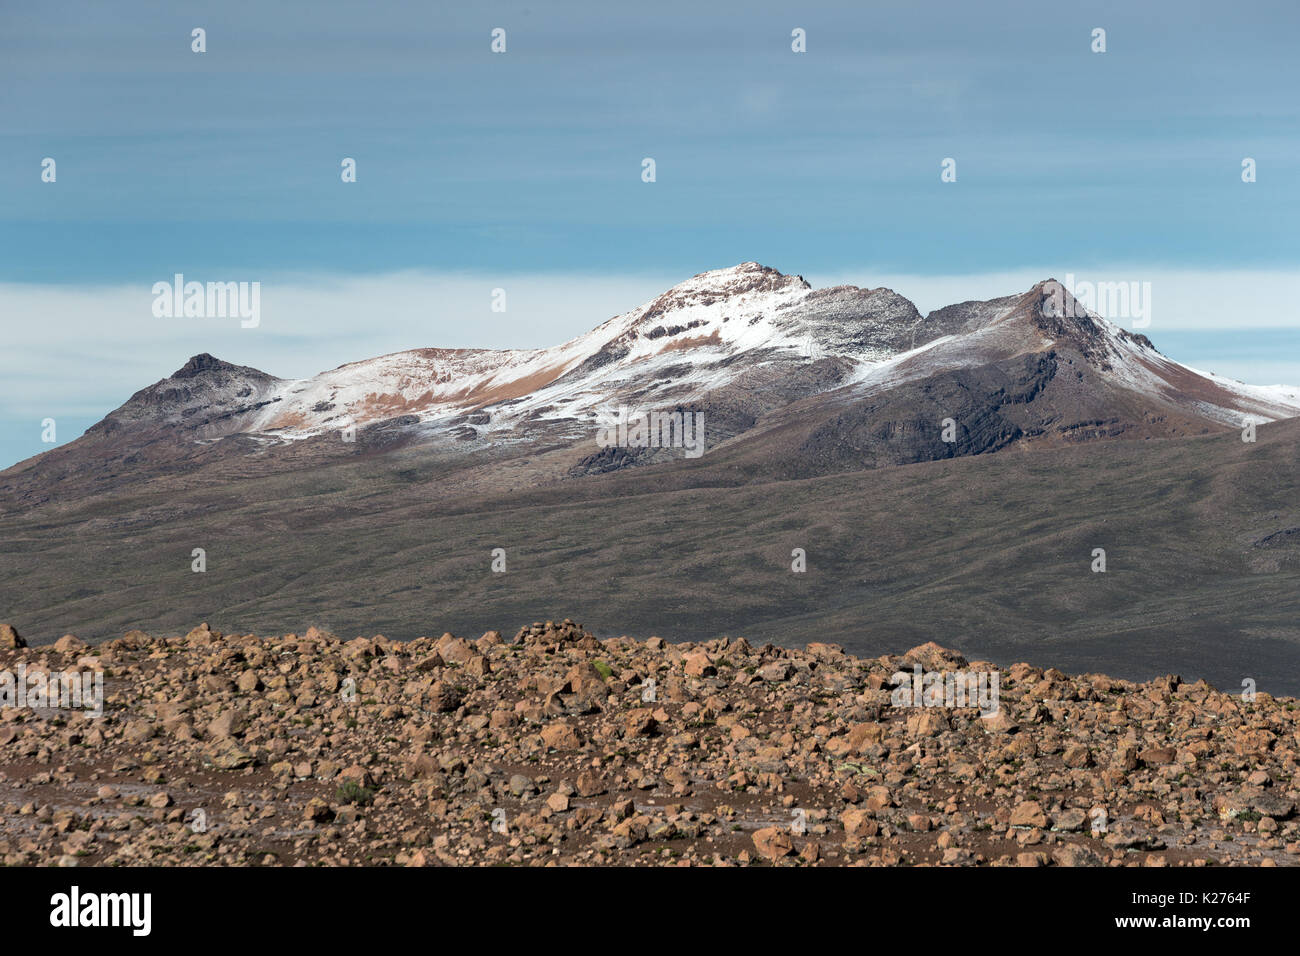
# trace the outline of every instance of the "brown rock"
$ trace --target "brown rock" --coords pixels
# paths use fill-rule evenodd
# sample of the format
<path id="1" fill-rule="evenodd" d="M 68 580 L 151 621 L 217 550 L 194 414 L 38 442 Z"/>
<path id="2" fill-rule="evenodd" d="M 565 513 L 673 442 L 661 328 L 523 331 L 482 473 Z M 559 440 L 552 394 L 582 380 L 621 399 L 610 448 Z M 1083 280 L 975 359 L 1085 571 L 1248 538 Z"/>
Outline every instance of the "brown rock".
<path id="1" fill-rule="evenodd" d="M 1054 829 L 1068 832 L 1082 830 L 1089 820 L 1087 814 L 1083 809 L 1071 808 L 1065 810 L 1059 814 L 1054 821 Z"/>
<path id="2" fill-rule="evenodd" d="M 444 680 L 437 680 L 431 687 L 428 696 L 429 706 L 437 712 L 443 713 L 453 711 L 459 706 L 464 696 L 463 688 Z"/>
<path id="3" fill-rule="evenodd" d="M 303 819 L 315 822 L 327 822 L 333 819 L 335 815 L 333 811 L 325 801 L 319 797 L 314 797 L 304 806 Z"/>
<path id="4" fill-rule="evenodd" d="M 1140 760 L 1149 766 L 1160 766 L 1174 763 L 1176 758 L 1176 750 L 1172 747 L 1166 747 L 1147 748 L 1139 754 Z"/>
<path id="5" fill-rule="evenodd" d="M 582 748 L 582 740 L 577 730 L 571 725 L 565 722 L 558 722 L 546 726 L 541 732 L 541 736 L 544 743 L 548 748 L 559 750 L 574 750 Z"/>
<path id="6" fill-rule="evenodd" d="M 253 763 L 252 755 L 235 744 L 234 739 L 226 738 L 213 744 L 206 753 L 208 759 L 217 769 L 229 770 L 240 769 Z"/>
<path id="7" fill-rule="evenodd" d="M 624 719 L 624 734 L 628 737 L 640 737 L 653 735 L 658 723 L 651 708 L 635 708 L 628 711 Z"/>
<path id="8" fill-rule="evenodd" d="M 446 632 L 434 647 L 443 661 L 458 665 L 465 665 L 476 655 L 477 651 L 468 641 L 456 637 Z"/>
<path id="9" fill-rule="evenodd" d="M 606 788 L 602 779 L 587 769 L 578 774 L 575 789 L 578 796 L 586 798 L 597 796 L 606 792 Z"/>
<path id="10" fill-rule="evenodd" d="M 783 829 L 776 827 L 767 827 L 756 831 L 753 835 L 753 841 L 756 849 L 760 855 L 769 860 L 777 860 L 793 853 L 793 842 L 789 834 Z"/>
<path id="11" fill-rule="evenodd" d="M 909 735 L 924 737 L 936 736 L 949 728 L 948 719 L 936 709 L 926 708 L 908 717 L 906 726 Z"/>
<path id="12" fill-rule="evenodd" d="M 848 732 L 847 739 L 849 750 L 854 753 L 861 753 L 867 745 L 880 742 L 884 736 L 884 725 L 874 722 L 864 722 L 853 725 Z"/>
<path id="13" fill-rule="evenodd" d="M 86 648 L 88 645 L 72 634 L 66 634 L 54 643 L 53 648 L 56 651 L 62 653 L 74 653 Z"/>
<path id="14" fill-rule="evenodd" d="M 1062 754 L 1062 762 L 1064 766 L 1076 769 L 1088 768 L 1092 763 L 1091 753 L 1088 747 L 1078 744 L 1066 746 Z"/>
<path id="15" fill-rule="evenodd" d="M 219 632 L 213 632 L 205 621 L 190 631 L 186 637 L 186 642 L 192 647 L 212 645 L 221 636 Z"/>
<path id="16" fill-rule="evenodd" d="M 710 660 L 707 654 L 696 652 L 684 655 L 683 660 L 685 675 L 693 677 L 702 677 L 716 675 L 716 668 Z"/>
<path id="17" fill-rule="evenodd" d="M 794 671 L 788 661 L 780 660 L 763 665 L 757 672 L 761 679 L 768 682 L 779 682 L 787 680 Z"/>
<path id="18" fill-rule="evenodd" d="M 879 832 L 879 826 L 870 813 L 864 809 L 856 808 L 850 808 L 842 813 L 840 819 L 848 837 L 858 837 L 873 836 Z"/>
<path id="19" fill-rule="evenodd" d="M 247 726 L 247 718 L 241 710 L 232 708 L 222 712 L 208 724 L 207 730 L 210 737 L 218 739 L 241 736 Z"/>
<path id="20" fill-rule="evenodd" d="M 866 797 L 865 806 L 869 811 L 878 812 L 894 805 L 893 796 L 889 788 L 883 785 L 877 785 L 868 788 Z"/>
<path id="21" fill-rule="evenodd" d="M 1053 858 L 1058 865 L 1070 867 L 1094 867 L 1103 865 L 1102 859 L 1094 852 L 1086 847 L 1076 844 L 1064 844 L 1053 852 Z"/>
<path id="22" fill-rule="evenodd" d="M 365 768 L 359 765 L 353 765 L 339 772 L 337 779 L 342 782 L 350 781 L 363 788 L 371 788 L 375 786 L 375 781 L 371 773 Z M 310 773 L 310 764 L 308 767 Z"/>
<path id="23" fill-rule="evenodd" d="M 924 671 L 934 671 L 964 668 L 968 663 L 966 659 L 956 651 L 945 648 L 935 642 L 931 641 L 913 648 L 904 654 L 904 665 L 909 668 L 915 664 L 919 664 Z"/>
<path id="24" fill-rule="evenodd" d="M 1015 807 L 1011 814 L 1009 822 L 1011 826 L 1021 826 L 1039 828 L 1047 827 L 1047 818 L 1040 803 L 1033 801 L 1021 802 Z"/>
<path id="25" fill-rule="evenodd" d="M 1000 707 L 997 712 L 980 718 L 980 725 L 986 732 L 998 734 L 1009 734 L 1016 733 L 1019 729 L 1019 725 L 1013 720 L 1005 707 Z"/>

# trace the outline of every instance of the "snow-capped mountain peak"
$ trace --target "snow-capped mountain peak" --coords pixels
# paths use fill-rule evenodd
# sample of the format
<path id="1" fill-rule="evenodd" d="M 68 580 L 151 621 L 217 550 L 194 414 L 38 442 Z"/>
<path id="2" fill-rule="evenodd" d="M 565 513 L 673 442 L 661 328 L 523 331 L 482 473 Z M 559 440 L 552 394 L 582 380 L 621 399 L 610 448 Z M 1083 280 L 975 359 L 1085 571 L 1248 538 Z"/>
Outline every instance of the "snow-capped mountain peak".
<path id="1" fill-rule="evenodd" d="M 543 428 L 555 438 L 577 438 L 622 406 L 679 407 L 728 392 L 750 417 L 810 394 L 843 390 L 847 396 L 875 392 L 939 374 L 1037 354 L 1060 355 L 1090 371 L 1101 389 L 1116 389 L 1209 421 L 1232 425 L 1245 418 L 1268 420 L 1300 414 L 1300 389 L 1250 387 L 1189 369 L 1161 355 L 1146 337 L 1125 330 L 1082 308 L 1050 278 L 1017 296 L 950 306 L 922 316 L 911 302 L 889 289 L 846 286 L 815 290 L 803 279 L 750 261 L 701 274 L 559 346 L 532 350 L 419 349 L 356 361 L 302 380 L 289 381 L 199 355 L 171 377 L 141 391 L 97 428 L 112 432 L 132 424 L 190 428 L 198 440 L 243 433 L 271 442 L 290 442 L 395 420 L 433 440 L 442 435 L 456 440 L 524 438 Z"/>

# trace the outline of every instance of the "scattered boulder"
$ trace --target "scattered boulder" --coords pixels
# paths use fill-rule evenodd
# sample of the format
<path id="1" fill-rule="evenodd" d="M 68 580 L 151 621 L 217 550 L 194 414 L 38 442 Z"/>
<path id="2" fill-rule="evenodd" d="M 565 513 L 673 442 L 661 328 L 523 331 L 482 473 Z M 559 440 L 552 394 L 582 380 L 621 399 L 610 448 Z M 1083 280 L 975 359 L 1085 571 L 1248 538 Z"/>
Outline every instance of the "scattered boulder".
<path id="1" fill-rule="evenodd" d="M 1163 678 L 1141 684 L 1020 664 L 1001 670 L 1000 709 L 989 718 L 970 707 L 898 706 L 893 691 L 899 672 L 995 668 L 929 642 L 902 654 L 860 660 L 829 644 L 803 650 L 722 638 L 685 645 L 592 635 L 567 619 L 534 623 L 507 640 L 492 631 L 471 642 L 449 634 L 402 643 L 377 634 L 344 641 L 321 629 L 283 636 L 222 635 L 203 624 L 177 639 L 133 631 L 92 651 L 70 634 L 51 646 L 28 648 L 12 627 L 0 627 L 7 668 L 108 667 L 103 718 L 12 706 L 0 710 L 0 811 L 23 836 L 0 840 L 0 864 L 31 865 L 62 858 L 102 865 L 508 865 L 664 863 L 727 865 L 1160 866 L 1294 864 L 1300 856 L 1299 713 L 1294 702 L 1261 694 L 1248 705 L 1205 684 Z"/>
<path id="2" fill-rule="evenodd" d="M 790 855 L 794 852 L 793 842 L 788 832 L 778 827 L 765 827 L 754 832 L 753 841 L 755 848 L 760 855 L 768 860 L 774 861 Z"/>
<path id="3" fill-rule="evenodd" d="M 27 643 L 12 625 L 5 623 L 0 623 L 0 649 L 18 649 L 28 647 Z"/>

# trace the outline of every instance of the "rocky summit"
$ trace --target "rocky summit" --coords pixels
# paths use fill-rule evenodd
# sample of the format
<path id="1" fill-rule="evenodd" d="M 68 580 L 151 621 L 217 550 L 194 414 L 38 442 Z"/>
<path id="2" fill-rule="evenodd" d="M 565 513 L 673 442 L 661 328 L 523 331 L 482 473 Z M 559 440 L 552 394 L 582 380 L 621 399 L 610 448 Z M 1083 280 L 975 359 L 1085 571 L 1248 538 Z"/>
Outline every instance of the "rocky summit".
<path id="1" fill-rule="evenodd" d="M 28 648 L 14 627 L 0 625 L 0 861 L 10 865 L 860 865 L 1124 866 L 1289 865 L 1300 859 L 1297 701 L 1263 694 L 1230 695 L 1171 675 L 1144 683 L 973 661 L 931 642 L 900 655 L 861 660 L 826 642 L 791 650 L 724 637 L 704 643 L 598 638 L 567 620 L 534 624 L 509 637 L 492 630 L 473 640 L 452 635 L 401 642 L 378 636 L 343 640 L 315 628 L 283 636 L 224 635 L 203 624 L 180 638 L 134 632 L 90 647 L 70 634 L 52 645 Z M 57 698 L 23 698 L 43 677 L 71 673 L 102 675 L 101 716 Z M 978 676 L 983 710 L 951 689 Z"/>

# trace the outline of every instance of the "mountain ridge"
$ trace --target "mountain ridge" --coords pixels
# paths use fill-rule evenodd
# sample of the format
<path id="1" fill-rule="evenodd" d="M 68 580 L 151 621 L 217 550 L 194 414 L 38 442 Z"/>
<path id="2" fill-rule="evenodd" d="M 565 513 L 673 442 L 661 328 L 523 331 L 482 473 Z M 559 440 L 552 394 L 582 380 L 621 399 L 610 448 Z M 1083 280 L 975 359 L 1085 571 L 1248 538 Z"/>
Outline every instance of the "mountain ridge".
<path id="1" fill-rule="evenodd" d="M 729 353 L 798 350 L 801 337 L 821 336 L 807 342 L 811 352 L 865 360 L 892 358 L 946 335 L 978 333 L 1009 313 L 1026 312 L 1049 344 L 1066 341 L 1109 370 L 1116 343 L 1130 343 L 1164 359 L 1145 335 L 1131 333 L 1089 313 L 1075 318 L 1075 300 L 1066 293 L 1064 317 L 1025 305 L 1056 280 L 1046 279 L 1024 293 L 986 301 L 970 300 L 921 314 L 909 300 L 890 289 L 838 286 L 817 290 L 803 279 L 750 261 L 734 267 L 700 273 L 646 303 L 560 345 L 541 349 L 414 349 L 353 361 L 302 380 L 287 380 L 202 353 L 152 388 L 159 389 L 167 382 L 216 374 L 228 379 L 243 374 L 248 395 L 271 383 L 280 389 L 253 421 L 233 423 L 289 441 L 334 426 L 367 425 L 398 411 L 430 420 L 506 404 L 568 380 L 584 366 L 593 371 L 629 358 L 638 342 L 662 343 L 657 348 L 641 346 L 639 361 L 673 352 L 692 353 L 691 358 L 709 358 L 708 349 L 734 345 Z M 796 317 L 758 335 L 734 334 L 734 342 L 725 341 L 718 326 L 740 317 L 755 325 L 755 311 Z M 304 401 L 292 401 L 301 392 L 346 392 L 355 373 L 362 372 L 361 395 L 344 399 L 350 420 L 345 423 L 334 401 L 318 400 L 304 410 Z M 1294 389 L 1274 410 L 1300 414 L 1300 389 Z M 702 312 L 720 304 L 729 310 L 720 323 Z M 1263 395 L 1251 394 L 1260 408 L 1236 410 L 1265 416 Z M 125 409 L 150 391 L 146 388 L 127 401 Z M 268 408 L 278 403 L 295 410 Z"/>
<path id="2" fill-rule="evenodd" d="M 269 467 L 300 468 L 341 457 L 390 453 L 420 444 L 472 464 L 528 455 L 529 449 L 564 449 L 534 480 L 557 480 L 681 459 L 675 448 L 597 449 L 598 427 L 625 408 L 705 415 L 710 450 L 783 428 L 794 437 L 767 470 L 784 476 L 990 453 L 1013 444 L 1202 434 L 1300 415 L 1300 388 L 1246 385 L 1181 365 L 1158 352 L 1151 340 L 1085 310 L 1052 278 L 1016 295 L 960 302 L 922 314 L 910 300 L 891 289 L 842 285 L 816 290 L 804 279 L 751 261 L 697 275 L 559 345 L 538 349 L 420 348 L 349 362 L 305 379 L 287 379 L 200 352 L 169 377 L 142 389 L 76 440 L 0 473 L 0 490 L 34 501 L 165 473 L 196 471 L 223 457 L 243 460 L 253 474 Z M 944 421 L 957 430 L 945 438 Z"/>

